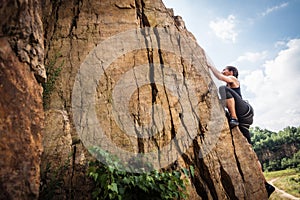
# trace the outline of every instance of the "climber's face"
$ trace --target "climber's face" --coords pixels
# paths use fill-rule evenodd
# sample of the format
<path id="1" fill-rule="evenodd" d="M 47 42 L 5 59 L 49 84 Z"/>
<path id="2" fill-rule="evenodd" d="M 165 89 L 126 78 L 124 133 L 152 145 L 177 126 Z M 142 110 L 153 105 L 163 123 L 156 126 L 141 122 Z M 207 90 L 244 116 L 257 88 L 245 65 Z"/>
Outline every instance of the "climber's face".
<path id="1" fill-rule="evenodd" d="M 232 75 L 232 71 L 229 71 L 226 67 L 224 70 L 223 68 L 222 74 L 226 76 L 231 76 Z"/>

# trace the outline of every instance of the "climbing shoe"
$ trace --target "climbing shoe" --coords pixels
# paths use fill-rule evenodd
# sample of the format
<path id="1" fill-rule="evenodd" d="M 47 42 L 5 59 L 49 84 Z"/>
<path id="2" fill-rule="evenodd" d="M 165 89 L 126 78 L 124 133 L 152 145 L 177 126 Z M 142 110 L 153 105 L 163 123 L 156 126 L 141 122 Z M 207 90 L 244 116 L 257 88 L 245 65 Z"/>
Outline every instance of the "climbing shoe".
<path id="1" fill-rule="evenodd" d="M 266 190 L 267 190 L 268 196 L 269 198 L 271 194 L 275 191 L 275 187 L 270 184 L 266 182 L 265 185 Z"/>
<path id="2" fill-rule="evenodd" d="M 231 118 L 229 122 L 230 128 L 233 128 L 239 125 L 239 123 L 237 119 Z"/>

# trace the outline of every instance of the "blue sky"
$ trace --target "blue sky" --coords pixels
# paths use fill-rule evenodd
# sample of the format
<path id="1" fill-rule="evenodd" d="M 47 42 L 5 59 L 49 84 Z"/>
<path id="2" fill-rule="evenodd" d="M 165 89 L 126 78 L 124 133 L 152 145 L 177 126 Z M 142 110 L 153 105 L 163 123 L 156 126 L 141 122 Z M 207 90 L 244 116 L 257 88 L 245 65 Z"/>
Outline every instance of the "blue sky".
<path id="1" fill-rule="evenodd" d="M 242 91 L 244 99 L 248 99 L 253 106 L 255 111 L 254 125 L 274 131 L 278 131 L 288 126 L 300 126 L 300 120 L 300 24 L 298 20 L 300 19 L 300 0 L 253 0 L 249 1 L 235 0 L 162 0 L 167 8 L 173 8 L 175 15 L 180 15 L 183 19 L 187 28 L 196 38 L 198 43 L 206 52 L 215 66 L 221 71 L 226 65 L 234 65 L 238 67 L 240 75 L 239 79 L 241 83 Z M 217 86 L 223 83 L 216 81 Z"/>

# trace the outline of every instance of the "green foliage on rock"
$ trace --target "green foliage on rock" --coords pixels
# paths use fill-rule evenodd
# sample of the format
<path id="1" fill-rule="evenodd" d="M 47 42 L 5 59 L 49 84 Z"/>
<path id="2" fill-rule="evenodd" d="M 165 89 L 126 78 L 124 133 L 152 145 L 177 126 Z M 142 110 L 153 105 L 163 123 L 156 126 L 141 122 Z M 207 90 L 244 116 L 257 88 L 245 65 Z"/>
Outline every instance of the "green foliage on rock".
<path id="1" fill-rule="evenodd" d="M 40 185 L 39 198 L 41 200 L 52 200 L 57 198 L 61 193 L 64 183 L 64 177 L 69 167 L 69 160 L 67 160 L 64 164 L 56 168 L 51 165 L 51 163 L 47 163 L 45 169 L 41 169 Z"/>
<path id="2" fill-rule="evenodd" d="M 42 84 L 43 90 L 43 105 L 44 109 L 47 109 L 49 105 L 51 94 L 53 91 L 55 87 L 56 82 L 61 72 L 63 64 L 64 64 L 63 62 L 58 66 L 60 67 L 56 67 L 57 61 L 57 60 L 60 56 L 60 54 L 56 54 L 52 60 L 51 59 L 47 65 L 46 63 L 46 70 L 47 80 L 46 82 Z"/>
<path id="3" fill-rule="evenodd" d="M 128 171 L 117 158 L 104 151 L 99 148 L 93 148 L 92 151 L 98 153 L 102 159 L 105 159 L 106 165 L 98 161 L 90 162 L 88 175 L 94 180 L 95 186 L 93 192 L 93 199 L 132 200 L 139 199 L 148 200 L 181 199 L 186 199 L 187 195 L 186 191 L 187 177 L 193 176 L 194 171 L 192 166 L 189 170 L 185 169 L 181 169 L 181 171 L 163 171 L 154 170 L 150 172 L 145 171 L 142 173 L 128 172 Z M 185 175 L 185 179 L 181 177 Z"/>

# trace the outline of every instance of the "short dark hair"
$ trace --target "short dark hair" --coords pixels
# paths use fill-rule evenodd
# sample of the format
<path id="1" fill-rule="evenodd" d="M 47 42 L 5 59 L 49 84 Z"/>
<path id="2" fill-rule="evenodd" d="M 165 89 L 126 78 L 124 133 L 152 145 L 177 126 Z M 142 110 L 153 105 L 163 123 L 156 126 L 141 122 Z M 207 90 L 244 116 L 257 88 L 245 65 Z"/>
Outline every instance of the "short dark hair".
<path id="1" fill-rule="evenodd" d="M 227 66 L 226 69 L 228 69 L 228 70 L 233 72 L 233 77 L 234 75 L 237 79 L 238 77 L 238 71 L 236 67 L 232 66 Z"/>

